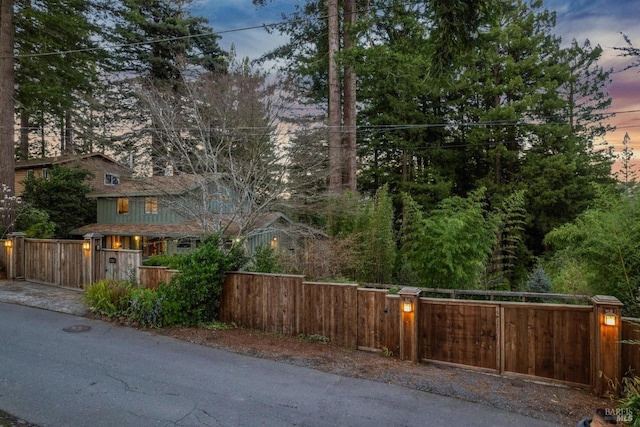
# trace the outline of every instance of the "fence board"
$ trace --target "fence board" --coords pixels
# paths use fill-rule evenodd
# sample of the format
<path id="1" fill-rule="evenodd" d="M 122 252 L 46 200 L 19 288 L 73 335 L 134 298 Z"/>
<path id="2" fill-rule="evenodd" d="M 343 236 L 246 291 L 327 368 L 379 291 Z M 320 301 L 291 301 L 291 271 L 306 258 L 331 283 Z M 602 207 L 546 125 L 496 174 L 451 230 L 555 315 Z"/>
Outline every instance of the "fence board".
<path id="1" fill-rule="evenodd" d="M 496 304 L 462 301 L 446 301 L 424 298 L 420 298 L 420 306 L 418 316 L 419 327 L 418 354 L 419 359 L 434 360 L 489 369 L 498 370 L 497 314 L 500 307 Z"/>
<path id="2" fill-rule="evenodd" d="M 626 343 L 623 342 L 621 348 L 621 363 L 622 373 L 625 375 L 633 375 L 640 376 L 640 319 L 634 318 L 623 318 L 622 325 L 622 340 L 636 341 L 636 344 Z"/>
<path id="3" fill-rule="evenodd" d="M 139 282 L 139 273 L 142 262 L 142 258 L 141 251 L 137 250 L 109 249 L 102 249 L 101 251 L 104 258 L 104 266 L 105 272 L 103 278 L 111 280 L 127 280 L 132 279 L 136 282 Z"/>
<path id="4" fill-rule="evenodd" d="M 220 312 L 220 319 L 225 322 L 235 322 L 238 326 L 262 330 L 271 333 L 277 333 L 293 335 L 297 334 L 299 329 L 299 306 L 302 276 L 282 275 L 266 275 L 247 273 L 233 273 L 227 273 L 223 289 Z"/>
<path id="5" fill-rule="evenodd" d="M 141 266 L 138 268 L 139 274 L 139 282 L 142 287 L 153 289 L 157 289 L 160 283 L 169 283 L 172 276 L 179 272 L 177 270 L 169 269 L 168 267 L 156 266 Z"/>
<path id="6" fill-rule="evenodd" d="M 399 354 L 399 321 L 400 317 L 399 308 L 399 298 L 394 295 L 388 295 L 386 290 L 370 289 L 359 288 L 357 291 L 357 311 L 358 315 L 357 326 L 357 348 L 365 350 L 384 350 L 389 351 L 396 355 Z"/>
<path id="7" fill-rule="evenodd" d="M 504 371 L 558 380 L 572 383 L 588 385 L 592 384 L 591 371 L 591 345 L 593 337 L 593 320 L 592 307 L 578 306 L 546 306 L 542 304 L 530 304 L 526 305 L 504 305 L 504 338 L 505 344 Z"/>
<path id="8" fill-rule="evenodd" d="M 81 288 L 88 278 L 86 274 L 84 252 L 82 248 L 82 241 L 26 239 L 24 243 L 26 280 L 58 286 Z"/>
<path id="9" fill-rule="evenodd" d="M 8 255 L 7 247 L 5 247 L 5 239 L 0 239 L 0 270 L 8 271 L 9 262 Z"/>
<path id="10" fill-rule="evenodd" d="M 303 282 L 302 287 L 302 299 L 304 306 L 304 310 L 300 315 L 304 317 L 301 321 L 301 332 L 310 335 L 323 335 L 338 345 L 354 349 L 357 345 L 357 285 L 350 284 L 317 283 Z"/>

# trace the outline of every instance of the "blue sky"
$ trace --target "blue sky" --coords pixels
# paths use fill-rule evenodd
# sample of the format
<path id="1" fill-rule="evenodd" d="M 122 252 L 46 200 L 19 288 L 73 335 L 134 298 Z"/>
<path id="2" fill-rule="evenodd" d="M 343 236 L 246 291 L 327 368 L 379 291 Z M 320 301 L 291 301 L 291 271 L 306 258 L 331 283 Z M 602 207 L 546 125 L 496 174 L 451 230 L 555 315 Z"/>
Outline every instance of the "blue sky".
<path id="1" fill-rule="evenodd" d="M 626 33 L 634 42 L 635 46 L 640 47 L 640 0 L 544 0 L 544 7 L 556 11 L 558 17 L 555 32 L 567 45 L 574 38 L 581 44 L 588 38 L 594 46 L 599 44 L 604 50 L 601 65 L 607 68 L 611 67 L 620 71 L 629 60 L 620 57 L 613 47 L 624 46 L 624 41 L 620 33 Z M 221 45 L 228 50 L 233 42 L 239 58 L 248 57 L 253 60 L 266 52 L 284 43 L 285 39 L 277 34 L 268 34 L 264 29 L 233 31 L 268 23 L 280 22 L 282 12 L 291 12 L 300 0 L 267 0 L 267 7 L 257 9 L 250 0 L 197 0 L 193 10 L 194 14 L 208 18 L 215 32 L 222 32 Z M 610 92 L 614 100 L 612 111 L 640 110 L 640 75 L 637 69 L 614 74 Z M 625 132 L 629 132 L 637 156 L 640 156 L 640 113 L 622 113 L 612 121 L 619 129 L 607 137 L 609 143 L 618 144 L 622 141 Z"/>

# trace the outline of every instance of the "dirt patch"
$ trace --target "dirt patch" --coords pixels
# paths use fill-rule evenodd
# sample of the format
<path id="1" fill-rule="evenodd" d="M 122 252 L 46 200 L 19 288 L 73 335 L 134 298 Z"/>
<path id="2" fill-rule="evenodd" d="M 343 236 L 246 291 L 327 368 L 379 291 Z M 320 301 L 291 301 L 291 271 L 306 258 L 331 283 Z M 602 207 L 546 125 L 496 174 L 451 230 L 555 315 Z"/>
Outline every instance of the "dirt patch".
<path id="1" fill-rule="evenodd" d="M 583 418 L 591 414 L 595 408 L 615 408 L 615 403 L 610 400 L 597 397 L 585 390 L 505 377 L 459 368 L 430 363 L 417 364 L 400 360 L 393 355 L 344 349 L 332 344 L 292 337 L 268 334 L 244 329 L 213 330 L 202 328 L 187 328 L 176 327 L 160 329 L 157 333 L 199 344 L 254 357 L 258 357 L 333 373 L 338 375 L 382 382 L 483 404 L 499 409 L 568 426 L 574 426 Z"/>

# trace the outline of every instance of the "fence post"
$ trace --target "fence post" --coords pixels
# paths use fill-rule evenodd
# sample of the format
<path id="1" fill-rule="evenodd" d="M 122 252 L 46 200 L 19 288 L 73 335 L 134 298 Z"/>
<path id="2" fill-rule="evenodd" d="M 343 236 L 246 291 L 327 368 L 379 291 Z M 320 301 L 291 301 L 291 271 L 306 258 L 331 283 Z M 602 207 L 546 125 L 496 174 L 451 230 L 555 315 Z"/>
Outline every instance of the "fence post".
<path id="1" fill-rule="evenodd" d="M 399 290 L 398 294 L 400 298 L 400 347 L 399 356 L 401 360 L 409 360 L 413 362 L 418 362 L 418 324 L 417 324 L 419 305 L 419 299 L 420 289 L 412 287 L 405 287 Z"/>
<path id="2" fill-rule="evenodd" d="M 88 233 L 83 236 L 85 241 L 84 244 L 88 243 L 88 250 L 84 249 L 87 278 L 87 284 L 92 284 L 102 279 L 104 275 L 103 268 L 103 263 L 101 255 L 103 235 L 98 233 Z"/>
<path id="3" fill-rule="evenodd" d="M 10 242 L 10 246 L 8 248 L 8 278 L 14 280 L 25 280 L 25 233 L 19 232 L 8 233 L 7 237 Z"/>
<path id="4" fill-rule="evenodd" d="M 621 310 L 622 304 L 616 297 L 596 295 L 592 299 L 594 310 L 594 326 L 595 331 L 594 344 L 595 353 L 594 358 L 594 391 L 598 396 L 617 395 L 616 388 L 622 379 L 621 360 L 621 342 L 622 337 Z"/>

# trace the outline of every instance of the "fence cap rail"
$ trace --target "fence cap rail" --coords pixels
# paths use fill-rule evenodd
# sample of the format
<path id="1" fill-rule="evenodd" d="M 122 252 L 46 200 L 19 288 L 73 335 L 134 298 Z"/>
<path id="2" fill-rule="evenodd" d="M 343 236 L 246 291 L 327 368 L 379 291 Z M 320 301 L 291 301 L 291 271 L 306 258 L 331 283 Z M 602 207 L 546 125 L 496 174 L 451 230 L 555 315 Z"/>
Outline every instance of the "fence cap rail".
<path id="1" fill-rule="evenodd" d="M 612 296 L 601 295 L 597 295 L 591 298 L 594 304 L 603 305 L 623 306 L 623 303 L 619 301 L 616 297 Z"/>
<path id="2" fill-rule="evenodd" d="M 416 287 L 423 293 L 439 294 L 448 295 L 454 300 L 457 296 L 503 297 L 506 298 L 531 298 L 544 299 L 563 300 L 592 302 L 592 298 L 586 295 L 575 295 L 569 294 L 547 293 L 525 292 L 502 291 L 480 290 L 472 290 L 452 289 L 436 288 Z M 359 286 L 367 288 L 391 290 L 392 289 L 398 289 L 398 286 L 392 285 L 368 283 L 361 283 Z"/>
<path id="3" fill-rule="evenodd" d="M 356 283 L 344 283 L 324 282 L 311 282 L 305 281 L 304 280 L 303 285 L 319 285 L 338 286 L 353 287 L 357 287 L 360 286 Z"/>

